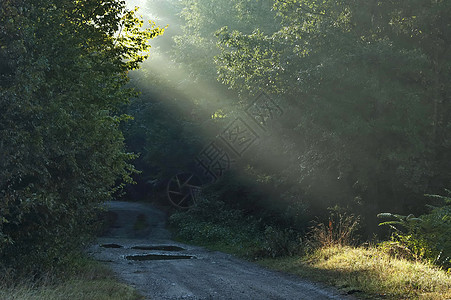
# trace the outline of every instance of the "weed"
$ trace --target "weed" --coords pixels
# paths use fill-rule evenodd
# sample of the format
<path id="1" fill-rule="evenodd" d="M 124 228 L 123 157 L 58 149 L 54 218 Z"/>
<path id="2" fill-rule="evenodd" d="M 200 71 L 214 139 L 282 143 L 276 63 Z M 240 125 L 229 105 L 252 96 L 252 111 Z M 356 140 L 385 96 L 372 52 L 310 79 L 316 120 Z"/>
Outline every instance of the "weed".
<path id="1" fill-rule="evenodd" d="M 355 241 L 354 235 L 358 228 L 360 220 L 358 216 L 350 215 L 335 209 L 331 211 L 329 219 L 326 223 L 319 222 L 310 229 L 307 240 L 308 248 L 313 249 L 328 247 L 334 245 L 339 245 L 343 246 L 348 245 L 352 245 Z"/>

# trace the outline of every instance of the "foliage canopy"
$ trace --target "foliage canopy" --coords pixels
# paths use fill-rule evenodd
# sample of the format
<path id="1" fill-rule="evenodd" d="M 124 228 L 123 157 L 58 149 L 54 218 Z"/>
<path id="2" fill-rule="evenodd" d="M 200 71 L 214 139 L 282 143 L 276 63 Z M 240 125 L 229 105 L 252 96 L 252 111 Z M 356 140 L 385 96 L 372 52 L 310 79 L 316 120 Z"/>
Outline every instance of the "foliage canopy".
<path id="1" fill-rule="evenodd" d="M 216 62 L 218 70 L 218 80 L 235 90 L 245 99 L 262 91 L 283 97 L 286 114 L 274 133 L 279 139 L 262 143 L 251 164 L 255 173 L 271 178 L 282 190 L 291 190 L 310 206 L 310 212 L 315 215 L 325 208 L 339 205 L 364 216 L 371 230 L 376 229 L 376 214 L 383 210 L 419 213 L 424 209 L 424 193 L 440 193 L 449 186 L 451 177 L 450 94 L 449 80 L 451 76 L 450 51 L 450 3 L 446 1 L 417 0 L 413 1 L 383 1 L 371 2 L 343 0 L 280 0 L 270 1 L 274 17 L 268 19 L 264 9 L 252 14 L 254 21 L 246 20 L 240 28 L 232 17 L 228 19 L 231 26 L 226 27 L 214 17 L 202 12 L 215 1 L 192 0 L 184 11 L 187 20 L 196 19 L 216 26 L 217 47 Z M 210 26 L 207 33 L 202 29 L 192 28 L 193 32 L 212 42 Z M 278 160 L 279 168 L 266 168 L 264 161 Z M 262 5 L 269 1 L 239 1 L 243 6 L 258 3 Z"/>
<path id="2" fill-rule="evenodd" d="M 127 10 L 125 1 L 63 0 L 7 0 L 0 3 L 0 222 L 0 255 L 3 264 L 13 266 L 20 264 L 34 270 L 43 265 L 51 265 L 64 259 L 64 253 L 79 247 L 81 242 L 92 233 L 93 220 L 102 202 L 110 198 L 113 192 L 120 187 L 118 179 L 128 182 L 134 169 L 129 162 L 133 155 L 125 151 L 122 134 L 119 129 L 120 122 L 130 117 L 119 114 L 118 108 L 137 93 L 126 86 L 128 70 L 135 69 L 146 58 L 149 47 L 148 40 L 163 33 L 163 29 L 153 27 L 142 30 L 143 22 L 136 15 L 136 10 Z"/>

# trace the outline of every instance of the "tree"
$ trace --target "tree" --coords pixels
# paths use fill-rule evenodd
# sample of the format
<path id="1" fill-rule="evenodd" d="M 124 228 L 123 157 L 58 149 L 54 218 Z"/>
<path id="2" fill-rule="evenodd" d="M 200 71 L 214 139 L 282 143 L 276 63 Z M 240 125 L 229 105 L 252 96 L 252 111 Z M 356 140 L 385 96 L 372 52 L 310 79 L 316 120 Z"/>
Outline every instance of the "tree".
<path id="1" fill-rule="evenodd" d="M 387 210 L 416 213 L 423 208 L 423 193 L 438 193 L 450 183 L 450 122 L 446 118 L 450 110 L 448 81 L 450 77 L 449 22 L 450 4 L 445 1 L 384 1 L 374 2 L 325 0 L 321 1 L 276 0 L 273 6 L 281 20 L 278 32 L 269 35 L 258 31 L 248 33 L 224 29 L 218 33 L 222 53 L 218 60 L 220 80 L 243 93 L 255 93 L 262 89 L 275 94 L 283 95 L 286 100 L 286 121 L 281 126 L 279 134 L 283 138 L 275 153 L 284 153 L 287 168 L 282 168 L 273 175 L 300 187 L 304 201 L 309 202 L 312 209 L 340 204 L 366 216 L 369 224 L 376 225 L 376 213 Z"/>
<path id="2" fill-rule="evenodd" d="M 117 179 L 129 181 L 134 168 L 129 162 L 133 155 L 125 152 L 122 134 L 119 129 L 120 122 L 129 118 L 118 114 L 118 107 L 137 93 L 126 87 L 128 70 L 135 69 L 146 58 L 149 47 L 148 40 L 162 34 L 163 30 L 159 28 L 140 29 L 144 23 L 134 15 L 137 10 L 126 10 L 125 1 L 99 1 L 7 0 L 0 4 L 0 59 L 2 67 L 0 89 L 0 206 L 0 255 L 4 265 L 21 265 L 37 271 L 40 266 L 53 264 L 63 260 L 72 248 L 77 248 L 92 233 L 93 219 L 102 203 L 118 188 Z"/>
<path id="3" fill-rule="evenodd" d="M 176 45 L 174 51 L 174 55 L 177 61 L 183 64 L 190 72 L 193 77 L 210 83 L 215 81 L 217 71 L 213 63 L 216 55 L 220 54 L 219 50 L 216 46 L 217 40 L 215 36 L 215 32 L 223 27 L 227 27 L 233 30 L 239 30 L 247 33 L 252 31 L 257 28 L 268 33 L 272 33 L 275 29 L 274 14 L 271 9 L 271 0 L 235 0 L 226 2 L 214 0 L 183 0 L 181 3 L 181 15 L 186 22 L 186 25 L 182 27 L 182 34 L 174 38 Z"/>

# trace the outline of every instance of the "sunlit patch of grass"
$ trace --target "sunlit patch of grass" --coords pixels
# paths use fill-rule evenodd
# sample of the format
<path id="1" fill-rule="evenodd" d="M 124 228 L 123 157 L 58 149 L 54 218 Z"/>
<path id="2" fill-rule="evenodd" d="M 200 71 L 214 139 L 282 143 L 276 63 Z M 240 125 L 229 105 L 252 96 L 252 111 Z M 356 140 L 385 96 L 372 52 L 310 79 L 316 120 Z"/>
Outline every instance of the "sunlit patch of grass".
<path id="1" fill-rule="evenodd" d="M 49 278 L 38 281 L 33 281 L 25 282 L 23 280 L 19 283 L 6 278 L 1 278 L 0 283 L 0 299 L 5 300 L 69 300 L 133 300 L 140 300 L 145 298 L 134 289 L 126 284 L 118 282 L 111 270 L 97 262 L 86 259 L 77 259 L 79 264 L 66 274 L 57 274 L 64 278 L 53 278 L 55 274 L 49 276 Z"/>
<path id="2" fill-rule="evenodd" d="M 304 258 L 294 257 L 261 260 L 259 264 L 275 269 L 299 275 L 303 277 L 327 283 L 335 286 L 346 292 L 352 293 L 363 298 L 376 299 L 380 298 L 387 299 L 451 299 L 451 275 L 436 267 L 425 262 L 415 261 L 410 261 L 394 258 L 375 247 L 364 248 L 358 247 L 329 246 L 319 249 L 309 256 Z"/>

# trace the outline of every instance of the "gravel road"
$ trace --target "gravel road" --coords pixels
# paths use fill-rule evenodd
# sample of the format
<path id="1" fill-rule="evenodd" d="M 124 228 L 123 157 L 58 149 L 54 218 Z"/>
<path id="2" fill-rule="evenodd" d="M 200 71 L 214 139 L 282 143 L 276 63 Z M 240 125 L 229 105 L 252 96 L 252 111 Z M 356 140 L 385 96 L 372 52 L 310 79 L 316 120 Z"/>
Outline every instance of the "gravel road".
<path id="1" fill-rule="evenodd" d="M 354 299 L 349 296 L 341 294 L 336 290 L 289 275 L 269 270 L 230 255 L 172 241 L 169 233 L 165 228 L 166 217 L 164 213 L 151 205 L 147 204 L 127 202 L 109 202 L 108 206 L 110 211 L 115 213 L 117 218 L 109 231 L 88 250 L 95 258 L 108 264 L 117 274 L 119 278 L 137 289 L 148 299 L 235 299 L 239 300 L 252 299 L 260 300 L 271 299 Z"/>

